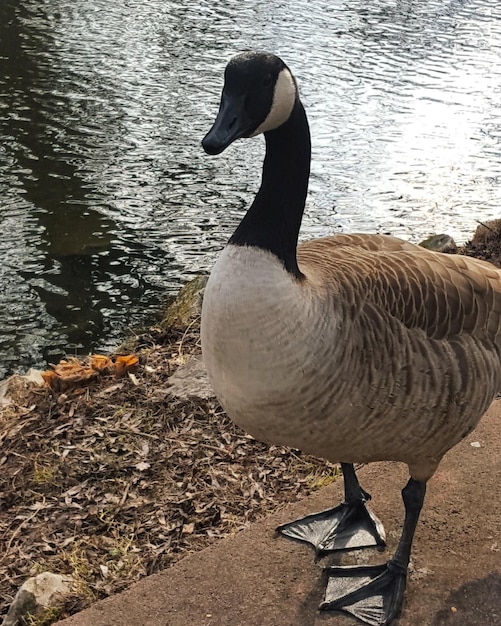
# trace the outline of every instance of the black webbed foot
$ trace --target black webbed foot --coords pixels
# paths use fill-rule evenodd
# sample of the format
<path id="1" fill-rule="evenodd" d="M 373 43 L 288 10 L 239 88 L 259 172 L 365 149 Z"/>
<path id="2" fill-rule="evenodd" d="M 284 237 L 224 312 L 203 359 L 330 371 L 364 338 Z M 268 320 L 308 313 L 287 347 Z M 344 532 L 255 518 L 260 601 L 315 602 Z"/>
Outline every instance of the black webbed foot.
<path id="1" fill-rule="evenodd" d="M 406 571 L 391 561 L 385 564 L 377 566 L 349 567 L 327 567 L 328 581 L 324 600 L 320 606 L 321 610 L 346 612 L 352 615 L 369 626 L 387 626 L 399 615 L 402 607 L 406 583 Z"/>
<path id="2" fill-rule="evenodd" d="M 405 509 L 405 517 L 402 534 L 394 557 L 386 564 L 374 566 L 328 567 L 328 582 L 324 600 L 320 607 L 323 610 L 331 610 L 349 613 L 370 626 L 387 626 L 399 615 L 402 608 L 406 584 L 407 573 L 415 530 L 426 492 L 426 483 L 411 478 L 402 492 Z"/>
<path id="3" fill-rule="evenodd" d="M 290 538 L 309 543 L 314 546 L 317 558 L 331 551 L 355 549 L 377 546 L 385 547 L 385 532 L 382 523 L 366 506 L 366 501 L 370 499 L 370 495 L 360 487 L 353 464 L 342 463 L 345 492 L 345 502 L 331 509 L 309 515 L 303 518 L 278 527 L 277 531 Z"/>
<path id="4" fill-rule="evenodd" d="M 345 502 L 334 508 L 310 515 L 303 518 L 278 527 L 277 531 L 286 536 L 293 539 L 310 543 L 315 549 L 317 556 L 338 550 L 356 549 L 375 546 L 385 547 L 385 534 L 383 525 L 377 517 L 368 509 L 363 500 L 357 500 L 352 502 Z"/>

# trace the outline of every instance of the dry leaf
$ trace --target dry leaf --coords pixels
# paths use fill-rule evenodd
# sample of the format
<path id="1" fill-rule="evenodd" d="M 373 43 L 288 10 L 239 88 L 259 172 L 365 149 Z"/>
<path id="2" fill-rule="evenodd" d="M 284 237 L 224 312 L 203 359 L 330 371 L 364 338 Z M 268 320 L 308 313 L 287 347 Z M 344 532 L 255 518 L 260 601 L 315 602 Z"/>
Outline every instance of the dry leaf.
<path id="1" fill-rule="evenodd" d="M 90 367 L 84 365 L 76 359 L 71 359 L 68 361 L 62 360 L 56 365 L 54 365 L 52 370 L 47 370 L 41 373 L 41 375 L 47 385 L 53 390 L 57 392 L 61 392 L 70 388 L 87 384 L 96 378 L 97 372 Z"/>
<path id="2" fill-rule="evenodd" d="M 24 379 L 30 382 L 32 382 L 40 386 L 42 386 L 44 382 L 42 372 L 33 368 L 30 368 L 27 373 L 23 376 Z"/>
<path id="3" fill-rule="evenodd" d="M 133 373 L 129 372 L 128 371 L 128 376 L 131 381 L 135 386 L 139 386 L 139 381 L 135 375 Z"/>
<path id="4" fill-rule="evenodd" d="M 124 376 L 128 372 L 133 372 L 137 367 L 139 363 L 138 357 L 134 355 L 118 355 L 115 360 L 115 375 L 118 377 Z"/>
<path id="5" fill-rule="evenodd" d="M 101 373 L 108 373 L 112 371 L 114 367 L 113 361 L 108 356 L 97 354 L 91 355 L 91 367 L 95 370 Z"/>

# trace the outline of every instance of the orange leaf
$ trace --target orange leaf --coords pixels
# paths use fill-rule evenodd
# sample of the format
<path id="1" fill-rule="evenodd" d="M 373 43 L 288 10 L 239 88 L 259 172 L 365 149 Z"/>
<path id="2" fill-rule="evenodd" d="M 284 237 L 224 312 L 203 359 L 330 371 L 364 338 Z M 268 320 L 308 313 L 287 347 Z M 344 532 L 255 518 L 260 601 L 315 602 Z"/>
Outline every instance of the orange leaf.
<path id="1" fill-rule="evenodd" d="M 97 372 L 90 367 L 81 364 L 75 357 L 69 360 L 61 360 L 57 365 L 52 365 L 53 371 L 48 370 L 42 373 L 42 377 L 47 385 L 56 392 L 60 392 L 76 386 L 89 383 L 97 376 Z"/>
<path id="2" fill-rule="evenodd" d="M 120 363 L 124 365 L 124 367 L 128 368 L 137 366 L 139 362 L 139 360 L 137 356 L 130 354 L 128 355 L 120 355 L 116 357 L 116 363 Z"/>
<path id="3" fill-rule="evenodd" d="M 127 372 L 134 371 L 137 367 L 139 363 L 138 357 L 134 355 L 121 355 L 116 357 L 115 362 L 115 373 L 117 377 L 124 376 Z"/>
<path id="4" fill-rule="evenodd" d="M 44 380 L 45 384 L 51 388 L 51 389 L 56 390 L 56 387 L 58 387 L 57 379 L 58 379 L 57 375 L 52 371 L 48 370 L 41 372 L 42 377 Z"/>
<path id="5" fill-rule="evenodd" d="M 91 355 L 91 365 L 92 369 L 98 372 L 103 373 L 107 373 L 113 369 L 113 363 L 111 359 L 107 356 L 98 354 Z"/>

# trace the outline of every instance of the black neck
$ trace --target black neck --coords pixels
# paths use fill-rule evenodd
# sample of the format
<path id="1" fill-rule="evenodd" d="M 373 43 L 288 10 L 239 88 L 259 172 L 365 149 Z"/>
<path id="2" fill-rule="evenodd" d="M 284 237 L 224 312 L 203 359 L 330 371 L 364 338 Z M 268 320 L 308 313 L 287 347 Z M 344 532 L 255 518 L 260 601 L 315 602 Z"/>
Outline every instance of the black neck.
<path id="1" fill-rule="evenodd" d="M 297 241 L 306 199 L 310 168 L 311 150 L 309 127 L 304 109 L 300 101 L 296 100 L 294 108 L 287 122 L 275 130 L 265 133 L 266 145 L 266 154 L 263 167 L 261 186 L 250 208 L 230 240 L 231 244 L 245 246 L 255 246 L 271 252 L 278 257 L 288 271 L 298 277 L 302 276 L 298 268 L 296 256 Z"/>

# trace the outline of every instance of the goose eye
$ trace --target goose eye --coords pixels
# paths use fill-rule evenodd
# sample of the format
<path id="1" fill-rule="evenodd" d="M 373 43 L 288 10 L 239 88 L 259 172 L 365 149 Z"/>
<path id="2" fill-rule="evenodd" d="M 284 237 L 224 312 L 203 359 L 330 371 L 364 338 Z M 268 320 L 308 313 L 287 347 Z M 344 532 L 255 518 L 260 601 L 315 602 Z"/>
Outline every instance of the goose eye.
<path id="1" fill-rule="evenodd" d="M 272 78 L 271 74 L 266 74 L 263 79 L 263 85 L 265 88 L 269 88 L 272 84 Z"/>

